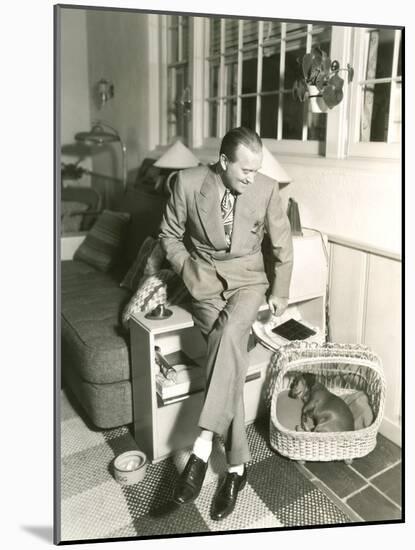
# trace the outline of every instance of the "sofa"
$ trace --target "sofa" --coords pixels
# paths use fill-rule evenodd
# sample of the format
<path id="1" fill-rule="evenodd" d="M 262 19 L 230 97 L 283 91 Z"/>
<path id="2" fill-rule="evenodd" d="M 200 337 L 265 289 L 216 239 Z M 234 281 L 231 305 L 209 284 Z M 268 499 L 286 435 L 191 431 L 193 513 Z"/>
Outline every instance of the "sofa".
<path id="1" fill-rule="evenodd" d="M 130 215 L 116 262 L 108 271 L 103 271 L 77 258 L 61 262 L 61 372 L 63 382 L 82 407 L 86 420 L 97 428 L 106 429 L 133 423 L 131 371 L 131 361 L 128 325 L 122 322 L 133 293 L 120 285 L 146 239 L 150 236 L 156 238 L 168 195 L 164 184 L 169 174 L 153 167 L 154 159 L 145 159 L 138 172 L 136 180 L 116 202 L 113 210 Z M 263 245 L 264 261 L 270 282 L 273 272 L 272 256 L 269 242 L 265 237 Z M 166 262 L 163 267 L 165 272 L 169 266 Z M 182 298 L 181 292 L 175 293 Z"/>
<path id="2" fill-rule="evenodd" d="M 128 213 L 130 217 L 116 263 L 106 273 L 78 259 L 62 261 L 60 274 L 61 288 L 61 370 L 63 382 L 80 404 L 88 421 L 97 428 L 104 429 L 128 424 L 133 421 L 132 404 L 131 363 L 128 332 L 121 323 L 121 315 L 131 296 L 131 291 L 120 286 L 123 277 L 133 262 L 144 240 L 149 236 L 156 237 L 167 197 L 154 191 L 154 185 L 139 172 L 137 181 L 128 188 L 112 210 Z M 153 162 L 146 160 L 141 166 L 148 169 Z"/>

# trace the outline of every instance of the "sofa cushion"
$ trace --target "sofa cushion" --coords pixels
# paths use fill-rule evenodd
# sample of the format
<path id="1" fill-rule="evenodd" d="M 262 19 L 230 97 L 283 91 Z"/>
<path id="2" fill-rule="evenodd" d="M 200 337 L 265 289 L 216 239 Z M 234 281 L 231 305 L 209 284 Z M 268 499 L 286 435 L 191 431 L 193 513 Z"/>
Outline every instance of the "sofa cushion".
<path id="1" fill-rule="evenodd" d="M 130 218 L 130 213 L 116 212 L 108 210 L 104 210 L 88 233 L 85 239 L 76 251 L 74 257 L 75 260 L 82 261 L 104 272 L 109 270 L 117 260 L 125 234 L 126 225 Z"/>
<path id="2" fill-rule="evenodd" d="M 125 333 L 120 327 L 121 312 L 130 298 L 130 293 L 120 287 L 110 274 L 98 271 L 81 262 L 73 261 L 66 261 L 61 263 L 61 319 L 62 353 L 67 355 L 70 359 L 69 363 L 74 366 L 85 381 L 98 384 L 105 383 L 111 383 L 130 379 L 129 352 Z"/>
<path id="3" fill-rule="evenodd" d="M 118 382 L 111 384 L 93 384 L 82 379 L 67 357 L 62 356 L 62 375 L 65 387 L 70 389 L 77 398 L 88 417 L 87 421 L 91 421 L 95 426 L 101 429 L 106 429 L 128 424 L 133 421 L 131 381 Z"/>

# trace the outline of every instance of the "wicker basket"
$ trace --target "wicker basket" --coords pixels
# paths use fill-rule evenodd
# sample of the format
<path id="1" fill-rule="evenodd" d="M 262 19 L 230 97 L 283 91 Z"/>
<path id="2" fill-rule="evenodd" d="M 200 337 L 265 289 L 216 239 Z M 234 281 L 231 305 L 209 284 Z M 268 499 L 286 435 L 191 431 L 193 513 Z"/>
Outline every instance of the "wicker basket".
<path id="1" fill-rule="evenodd" d="M 365 456 L 376 447 L 376 436 L 383 417 L 385 396 L 385 381 L 380 358 L 368 348 L 360 345 L 338 344 L 312 344 L 296 341 L 282 348 L 275 354 L 272 365 L 272 375 L 268 397 L 271 401 L 270 428 L 270 444 L 277 452 L 292 459 L 300 461 L 323 461 L 344 460 L 348 462 L 355 458 Z M 332 392 L 339 396 L 359 390 L 365 391 L 374 415 L 373 423 L 368 427 L 354 431 L 340 432 L 310 432 L 294 431 L 282 426 L 277 417 L 277 397 L 280 392 L 288 389 L 293 376 L 302 372 L 314 373 L 318 381 L 322 383 Z"/>

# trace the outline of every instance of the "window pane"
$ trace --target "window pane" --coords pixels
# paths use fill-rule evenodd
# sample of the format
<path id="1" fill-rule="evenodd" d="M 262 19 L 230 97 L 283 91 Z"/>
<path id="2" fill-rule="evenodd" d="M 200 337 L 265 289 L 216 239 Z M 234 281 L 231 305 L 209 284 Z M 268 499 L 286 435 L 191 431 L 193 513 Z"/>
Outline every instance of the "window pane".
<path id="1" fill-rule="evenodd" d="M 394 37 L 395 33 L 394 30 L 386 29 L 380 29 L 379 34 L 379 44 L 377 60 L 376 74 L 376 78 L 391 77 L 392 73 L 393 50 L 394 48 Z"/>
<path id="2" fill-rule="evenodd" d="M 399 48 L 399 54 L 398 58 L 397 75 L 400 76 L 401 76 L 402 72 L 402 63 L 401 56 L 402 44 L 401 37 L 400 35 Z"/>
<path id="3" fill-rule="evenodd" d="M 288 39 L 288 31 L 287 34 L 287 46 L 285 66 L 285 80 L 284 89 L 291 89 L 295 80 L 298 78 L 301 73 L 301 68 L 297 61 L 297 59 L 302 57 L 306 51 L 306 37 L 302 31 L 296 27 L 295 32 L 292 33 L 290 42 Z"/>
<path id="4" fill-rule="evenodd" d="M 257 56 L 243 61 L 242 76 L 242 93 L 249 93 L 256 92 L 257 88 Z"/>
<path id="5" fill-rule="evenodd" d="M 255 131 L 256 107 L 256 97 L 251 97 L 242 99 L 241 114 L 241 125 L 249 128 Z"/>
<path id="6" fill-rule="evenodd" d="M 225 59 L 225 95 L 236 95 L 237 91 L 237 74 L 238 68 L 237 63 L 237 59 L 236 55 L 231 56 L 227 56 Z"/>
<path id="7" fill-rule="evenodd" d="M 362 116 L 360 137 L 360 141 L 364 142 L 373 141 L 387 141 L 389 108 L 390 100 L 390 84 L 385 84 L 368 85 L 364 86 L 363 95 Z"/>
<path id="8" fill-rule="evenodd" d="M 189 52 L 189 18 L 187 17 L 182 17 L 182 24 L 183 22 L 182 31 L 182 60 L 186 61 L 188 60 Z"/>
<path id="9" fill-rule="evenodd" d="M 260 133 L 261 137 L 266 138 L 277 138 L 277 127 L 278 107 L 279 95 L 272 95 L 270 96 L 261 96 L 261 110 Z"/>
<path id="10" fill-rule="evenodd" d="M 209 102 L 209 120 L 208 137 L 217 137 L 217 124 L 218 106 L 217 102 Z"/>
<path id="11" fill-rule="evenodd" d="M 306 42 L 307 26 L 303 24 L 299 23 L 288 23 L 286 27 L 286 40 L 291 43 L 290 49 L 300 49 L 302 46 L 305 54 L 306 46 Z M 287 48 L 290 46 L 287 44 Z"/>
<path id="12" fill-rule="evenodd" d="M 236 52 L 238 47 L 238 20 L 232 19 L 226 19 L 225 22 L 225 53 L 228 54 Z"/>
<path id="13" fill-rule="evenodd" d="M 393 45 L 394 47 L 394 31 L 385 29 L 377 29 L 369 32 L 369 43 L 367 64 L 366 71 L 366 79 L 391 77 L 392 73 Z"/>
<path id="14" fill-rule="evenodd" d="M 302 139 L 303 113 L 303 106 L 294 100 L 291 93 L 284 94 L 283 113 L 283 122 L 282 139 Z"/>
<path id="15" fill-rule="evenodd" d="M 327 113 L 314 113 L 310 110 L 308 114 L 308 140 L 312 140 L 325 141 L 326 135 Z"/>
<path id="16" fill-rule="evenodd" d="M 279 79 L 280 65 L 280 54 L 275 52 L 275 48 L 270 47 L 266 47 L 263 51 L 263 59 L 262 82 L 262 91 L 270 91 L 277 90 L 279 87 L 280 77 Z"/>
<path id="17" fill-rule="evenodd" d="M 214 97 L 218 96 L 219 71 L 219 66 L 218 62 L 212 62 L 208 65 L 210 65 L 210 72 L 209 93 L 209 97 Z"/>
<path id="18" fill-rule="evenodd" d="M 331 29 L 332 30 L 331 26 L 315 25 L 313 23 L 312 30 L 312 45 L 316 45 L 318 46 L 330 56 L 331 33 Z"/>
<path id="19" fill-rule="evenodd" d="M 281 23 L 274 21 L 264 21 L 263 34 L 263 43 L 266 44 L 272 41 L 279 41 L 281 37 Z"/>
<path id="20" fill-rule="evenodd" d="M 312 46 L 317 46 L 326 53 L 330 56 L 331 40 L 331 27 L 325 27 L 321 26 L 317 27 L 313 25 L 312 32 Z"/>
<path id="21" fill-rule="evenodd" d="M 186 86 L 187 82 L 187 71 L 185 67 L 181 67 L 176 70 L 176 96 L 175 100 L 176 110 L 176 135 L 179 136 L 186 137 L 186 125 L 184 117 L 183 106 L 181 103 L 182 95 L 183 91 Z"/>
<path id="22" fill-rule="evenodd" d="M 225 113 L 226 127 L 226 131 L 231 129 L 232 128 L 236 127 L 237 123 L 237 114 L 236 99 L 232 98 L 233 99 L 229 99 L 224 102 Z"/>
<path id="23" fill-rule="evenodd" d="M 171 28 L 169 32 L 170 36 L 169 61 L 170 63 L 174 63 L 178 61 L 178 29 L 177 27 L 175 28 Z"/>
<path id="24" fill-rule="evenodd" d="M 216 55 L 220 53 L 220 19 L 216 18 L 210 18 L 210 44 L 209 55 Z"/>
<path id="25" fill-rule="evenodd" d="M 243 20 L 243 47 L 255 46 L 258 42 L 258 21 L 250 20 Z"/>

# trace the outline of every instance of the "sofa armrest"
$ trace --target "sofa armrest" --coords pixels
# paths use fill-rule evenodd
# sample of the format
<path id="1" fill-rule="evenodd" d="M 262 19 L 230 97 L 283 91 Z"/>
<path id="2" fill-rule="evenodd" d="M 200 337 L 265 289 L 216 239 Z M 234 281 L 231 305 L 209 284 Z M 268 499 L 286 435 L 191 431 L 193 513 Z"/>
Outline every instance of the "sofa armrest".
<path id="1" fill-rule="evenodd" d="M 87 232 L 78 232 L 74 233 L 68 233 L 61 236 L 61 252 L 60 257 L 61 261 L 66 260 L 72 260 L 75 252 L 80 245 L 86 237 Z"/>

